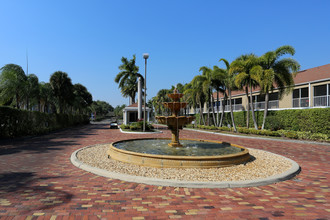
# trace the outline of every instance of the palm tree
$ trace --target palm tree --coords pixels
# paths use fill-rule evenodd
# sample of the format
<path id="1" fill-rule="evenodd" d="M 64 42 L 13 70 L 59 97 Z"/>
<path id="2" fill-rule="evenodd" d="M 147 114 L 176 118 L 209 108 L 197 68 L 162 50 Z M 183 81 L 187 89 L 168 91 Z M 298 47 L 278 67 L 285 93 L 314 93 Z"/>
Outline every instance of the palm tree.
<path id="1" fill-rule="evenodd" d="M 138 77 L 142 77 L 142 84 L 144 84 L 144 79 L 142 75 L 138 73 L 139 69 L 139 67 L 135 65 L 136 61 L 136 57 L 134 54 L 132 60 L 129 60 L 123 56 L 121 60 L 122 64 L 118 67 L 121 71 L 117 74 L 115 78 L 115 82 L 119 84 L 119 88 L 121 89 L 121 92 L 124 97 L 130 97 L 132 101 L 132 103 L 135 103 L 135 98 L 136 94 L 138 91 Z"/>
<path id="2" fill-rule="evenodd" d="M 39 111 L 44 112 L 48 112 L 49 108 L 50 102 L 53 98 L 53 96 L 52 89 L 50 83 L 41 82 L 40 84 L 39 82 Z"/>
<path id="3" fill-rule="evenodd" d="M 83 114 L 83 110 L 85 110 L 93 103 L 92 96 L 88 91 L 86 87 L 78 83 L 73 85 L 74 101 L 74 107 L 78 110 L 79 114 Z"/>
<path id="4" fill-rule="evenodd" d="M 25 87 L 25 91 L 24 96 L 26 100 L 26 109 L 31 110 L 32 108 L 31 101 L 35 103 L 32 104 L 36 104 L 39 99 L 39 82 L 38 77 L 34 74 L 29 74 L 27 77 L 27 79 Z"/>
<path id="5" fill-rule="evenodd" d="M 251 105 L 252 112 L 252 116 L 255 129 L 259 129 L 258 128 L 255 115 L 253 102 L 252 89 L 256 87 L 257 86 L 257 82 L 253 77 L 251 73 L 251 69 L 256 65 L 258 64 L 258 59 L 256 55 L 252 54 L 245 54 L 247 55 L 242 55 L 232 62 L 231 66 L 231 70 L 234 74 L 235 71 L 237 74 L 235 82 L 235 84 L 238 88 L 239 89 L 243 89 L 245 86 L 245 92 L 248 99 L 248 90 L 250 87 L 250 103 L 247 107 L 247 119 L 246 126 L 249 127 L 249 125 L 250 105 Z"/>
<path id="6" fill-rule="evenodd" d="M 232 104 L 231 99 L 231 92 L 234 88 L 235 90 L 235 76 L 230 69 L 230 65 L 228 61 L 227 60 L 222 58 L 222 59 L 218 60 L 221 62 L 222 60 L 225 64 L 226 65 L 226 69 L 223 69 L 222 71 L 224 74 L 224 84 L 228 93 L 230 106 L 230 112 L 232 123 L 232 127 L 233 127 L 235 132 L 237 132 L 237 131 L 234 119 Z"/>
<path id="7" fill-rule="evenodd" d="M 253 74 L 255 75 L 255 79 L 259 82 L 261 92 L 265 94 L 265 105 L 263 121 L 262 125 L 262 129 L 264 129 L 266 119 L 268 111 L 269 97 L 269 92 L 273 91 L 276 87 L 279 91 L 279 100 L 285 92 L 289 92 L 294 86 L 294 82 L 293 78 L 295 74 L 300 68 L 300 64 L 295 60 L 291 58 L 281 58 L 281 56 L 289 54 L 293 56 L 295 53 L 295 49 L 291 46 L 286 45 L 278 48 L 274 51 L 270 51 L 266 53 L 260 57 L 260 65 L 256 66 L 252 69 Z"/>
<path id="8" fill-rule="evenodd" d="M 224 80 L 225 76 L 224 71 L 217 66 L 214 66 L 213 69 L 212 73 L 212 77 L 211 86 L 216 90 L 217 96 L 217 101 L 219 101 L 219 94 L 221 91 L 224 95 L 225 93 L 225 89 Z M 219 112 L 219 105 L 217 104 L 217 120 L 216 126 L 218 126 L 220 125 Z M 224 114 L 223 112 L 221 120 L 221 126 L 222 124 L 223 114 Z M 223 111 L 224 113 L 224 109 L 223 107 Z"/>
<path id="9" fill-rule="evenodd" d="M 213 101 L 212 88 L 212 69 L 205 66 L 204 66 L 199 69 L 202 73 L 202 75 L 199 75 L 195 77 L 195 80 L 199 80 L 202 85 L 203 91 L 205 94 L 207 104 L 208 102 L 207 111 L 207 123 L 209 126 L 210 122 L 210 106 L 212 109 L 213 123 L 216 124 L 215 118 L 213 104 L 212 106 Z"/>
<path id="10" fill-rule="evenodd" d="M 203 113 L 203 107 L 205 103 L 206 99 L 205 93 L 204 90 L 203 81 L 200 80 L 201 76 L 202 75 L 198 75 L 194 77 L 191 82 L 192 86 L 192 88 L 185 93 L 191 93 L 189 94 L 193 97 L 195 97 L 196 101 L 199 105 L 200 111 L 200 119 L 199 123 L 200 125 L 202 121 L 205 126 L 205 121 Z"/>
<path id="11" fill-rule="evenodd" d="M 13 102 L 14 106 L 19 109 L 21 107 L 22 103 L 22 96 L 24 96 L 24 89 L 26 84 L 27 78 L 21 66 L 14 64 L 7 64 L 0 69 L 1 72 L 0 77 L 0 103 L 2 104 L 6 103 Z"/>
<path id="12" fill-rule="evenodd" d="M 54 96 L 56 97 L 58 106 L 58 110 L 59 114 L 64 112 L 64 107 L 72 100 L 73 96 L 73 86 L 70 78 L 69 78 L 67 73 L 60 71 L 56 71 L 51 75 L 50 80 L 50 84 L 52 88 Z"/>
<path id="13" fill-rule="evenodd" d="M 153 104 L 155 107 L 157 114 L 160 115 L 165 111 L 163 104 L 165 102 L 166 102 L 170 101 L 167 95 L 168 94 L 170 93 L 170 90 L 166 89 L 163 89 L 159 90 L 154 100 L 154 102 Z"/>

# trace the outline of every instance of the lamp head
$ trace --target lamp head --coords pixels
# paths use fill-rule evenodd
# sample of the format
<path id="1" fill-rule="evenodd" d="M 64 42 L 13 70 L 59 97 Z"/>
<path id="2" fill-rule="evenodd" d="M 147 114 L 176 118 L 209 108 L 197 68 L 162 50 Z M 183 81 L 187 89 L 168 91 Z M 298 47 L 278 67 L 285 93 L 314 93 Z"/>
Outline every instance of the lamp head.
<path id="1" fill-rule="evenodd" d="M 148 59 L 149 55 L 148 53 L 144 53 L 143 56 L 144 59 Z"/>

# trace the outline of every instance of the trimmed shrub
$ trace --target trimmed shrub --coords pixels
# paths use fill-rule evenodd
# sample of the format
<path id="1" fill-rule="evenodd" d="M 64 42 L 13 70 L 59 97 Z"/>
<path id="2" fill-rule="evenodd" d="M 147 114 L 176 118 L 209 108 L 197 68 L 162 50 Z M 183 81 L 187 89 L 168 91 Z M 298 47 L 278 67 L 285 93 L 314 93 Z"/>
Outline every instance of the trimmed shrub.
<path id="1" fill-rule="evenodd" d="M 19 136 L 34 135 L 49 133 L 51 131 L 57 130 L 59 129 L 82 124 L 89 124 L 89 117 L 86 115 L 77 115 L 55 114 L 48 114 L 35 111 L 30 111 L 15 109 L 8 107 L 0 106 L 0 138 L 19 137 Z"/>
<path id="2" fill-rule="evenodd" d="M 265 128 L 266 129 L 274 131 L 281 130 L 301 131 L 315 133 L 320 133 L 330 135 L 330 108 L 315 108 L 311 109 L 296 109 L 286 110 L 272 111 L 268 111 L 268 115 L 266 119 Z M 246 123 L 247 111 L 241 111 L 239 112 L 234 112 L 235 123 L 239 129 L 239 127 L 246 127 Z M 262 125 L 263 115 L 263 111 L 255 111 L 256 120 L 259 127 Z M 231 125 L 231 121 L 230 112 L 226 112 L 224 116 L 223 124 L 224 126 Z M 252 128 L 254 127 L 252 117 L 252 112 L 250 112 L 250 116 L 249 127 Z"/>

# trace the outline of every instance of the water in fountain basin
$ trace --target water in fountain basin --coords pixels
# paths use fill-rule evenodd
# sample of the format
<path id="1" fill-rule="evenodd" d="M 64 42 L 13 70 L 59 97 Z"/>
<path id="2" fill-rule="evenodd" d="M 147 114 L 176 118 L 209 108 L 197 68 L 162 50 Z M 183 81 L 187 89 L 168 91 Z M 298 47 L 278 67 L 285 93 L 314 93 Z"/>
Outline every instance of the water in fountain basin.
<path id="1" fill-rule="evenodd" d="M 166 140 L 160 139 L 143 139 L 141 140 L 134 140 L 116 143 L 114 146 L 119 149 L 121 149 L 138 153 L 142 153 L 158 155 L 186 156 L 209 156 L 222 155 L 233 154 L 238 153 L 242 151 L 242 149 L 237 147 L 232 146 L 228 143 L 222 143 L 203 142 L 191 140 L 179 140 L 183 147 L 169 147 L 170 140 L 164 139 Z"/>

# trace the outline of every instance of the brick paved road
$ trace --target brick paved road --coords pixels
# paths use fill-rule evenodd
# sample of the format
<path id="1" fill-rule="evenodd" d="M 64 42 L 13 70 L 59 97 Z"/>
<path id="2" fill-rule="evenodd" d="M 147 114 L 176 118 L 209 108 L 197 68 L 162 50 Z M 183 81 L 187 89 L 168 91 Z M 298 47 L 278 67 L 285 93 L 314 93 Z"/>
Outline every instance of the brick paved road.
<path id="1" fill-rule="evenodd" d="M 48 135 L 11 141 L 0 141 L 0 219 L 7 219 L 144 219 L 293 219 L 330 219 L 329 190 L 330 146 L 293 143 L 263 140 L 226 137 L 189 131 L 181 131 L 181 138 L 195 138 L 224 141 L 239 144 L 247 147 L 262 149 L 283 155 L 296 161 L 302 168 L 302 172 L 292 180 L 260 187 L 225 189 L 199 189 L 162 187 L 128 182 L 100 177 L 79 169 L 71 164 L 69 159 L 72 152 L 82 147 L 99 143 L 107 143 L 124 139 L 150 137 L 170 137 L 170 133 L 165 130 L 163 134 L 143 135 L 122 134 L 119 130 L 110 129 L 104 124 L 86 126 L 62 131 Z"/>

